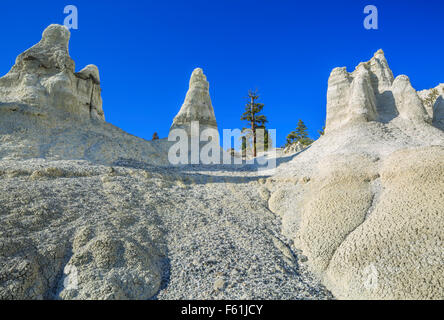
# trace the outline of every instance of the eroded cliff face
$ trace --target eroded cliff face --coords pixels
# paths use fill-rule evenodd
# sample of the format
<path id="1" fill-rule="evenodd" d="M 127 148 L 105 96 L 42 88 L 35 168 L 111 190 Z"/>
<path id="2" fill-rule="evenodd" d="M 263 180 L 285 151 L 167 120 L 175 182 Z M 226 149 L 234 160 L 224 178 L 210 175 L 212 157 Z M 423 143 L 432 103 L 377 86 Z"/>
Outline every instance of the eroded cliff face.
<path id="1" fill-rule="evenodd" d="M 0 80 L 0 299 L 206 299 L 255 299 L 327 299 L 332 297 L 306 268 L 298 266 L 296 253 L 291 252 L 287 239 L 280 234 L 279 219 L 272 214 L 256 189 L 258 185 L 256 167 L 239 171 L 222 166 L 186 168 L 168 166 L 167 152 L 171 144 L 163 139 L 151 142 L 132 136 L 104 121 L 101 111 L 99 72 L 95 66 L 88 66 L 78 73 L 74 73 L 74 64 L 68 54 L 69 32 L 62 26 L 49 26 L 38 44 L 20 56 L 9 74 Z M 192 121 L 199 121 L 202 129 L 217 128 L 206 79 L 200 68 L 191 75 L 189 92 L 173 126 L 188 129 Z"/>
<path id="2" fill-rule="evenodd" d="M 42 33 L 42 39 L 35 45 L 18 56 L 9 73 L 0 79 L 0 159 L 23 159 L 42 158 L 56 160 L 87 160 L 95 163 L 110 164 L 129 159 L 157 165 L 167 165 L 168 142 L 164 140 L 150 142 L 133 136 L 106 122 L 102 106 L 100 79 L 98 68 L 91 64 L 75 73 L 75 65 L 69 54 L 68 48 L 70 33 L 64 26 L 51 25 Z"/>
<path id="3" fill-rule="evenodd" d="M 326 129 L 328 133 L 344 126 L 358 124 L 363 122 L 374 121 L 386 123 L 396 118 L 407 120 L 419 125 L 423 123 L 432 123 L 439 126 L 442 110 L 438 101 L 436 107 L 426 110 L 417 92 L 411 85 L 409 78 L 402 74 L 395 79 L 382 50 L 378 50 L 370 61 L 358 65 L 351 74 L 344 68 L 335 68 L 330 75 L 327 96 L 327 114 Z"/>
<path id="4" fill-rule="evenodd" d="M 168 141 L 148 142 L 128 134 L 104 121 L 100 92 L 100 81 L 98 69 L 91 65 L 76 73 L 68 51 L 69 32 L 62 26 L 52 25 L 45 31 L 39 43 L 18 57 L 15 65 L 0 83 L 0 299 L 145 299 L 155 297 L 169 299 L 324 299 L 332 297 L 308 270 L 318 274 L 338 298 L 371 299 L 443 299 L 444 179 L 443 85 L 417 93 L 406 76 L 394 77 L 381 50 L 350 74 L 343 68 L 334 69 L 329 79 L 326 134 L 308 148 L 282 160 L 273 177 L 258 177 L 256 167 L 197 166 L 189 168 L 167 166 Z M 201 69 L 196 69 L 191 76 L 189 92 L 171 127 L 189 130 L 192 121 L 199 121 L 201 128 L 217 128 L 206 79 Z M 76 288 L 66 287 L 75 277 L 78 282 Z"/>
<path id="5" fill-rule="evenodd" d="M 196 68 L 192 73 L 189 84 L 189 89 L 186 95 L 185 100 L 178 113 L 173 120 L 173 123 L 170 130 L 179 129 L 185 129 L 189 136 L 191 133 L 191 122 L 195 121 L 199 122 L 200 130 L 211 129 L 217 130 L 217 124 L 209 92 L 209 84 L 206 77 L 201 68 Z"/>
<path id="6" fill-rule="evenodd" d="M 290 162 L 280 166 L 270 185 L 272 196 L 283 194 L 291 195 L 292 201 L 283 201 L 280 205 L 274 201 L 271 206 L 283 217 L 283 230 L 307 256 L 311 269 L 322 277 L 337 298 L 354 299 L 442 299 L 444 278 L 444 242 L 444 196 L 444 132 L 440 129 L 441 109 L 440 93 L 430 98 L 430 105 L 425 107 L 425 99 L 430 96 L 430 90 L 418 93 L 411 85 L 408 77 L 403 75 L 394 78 L 381 49 L 369 62 L 359 64 L 353 73 L 348 73 L 345 68 L 336 68 L 331 72 L 327 96 L 327 113 L 326 134 Z"/>
<path id="7" fill-rule="evenodd" d="M 8 74 L 0 79 L 0 92 L 1 102 L 13 105 L 14 103 L 27 104 L 32 112 L 48 116 L 62 115 L 87 119 L 90 118 L 104 120 L 102 105 L 99 71 L 95 65 L 89 65 L 79 72 L 75 73 L 75 64 L 69 55 L 68 47 L 70 36 L 68 29 L 58 25 L 51 25 L 43 32 L 41 41 L 17 57 L 16 62 Z"/>

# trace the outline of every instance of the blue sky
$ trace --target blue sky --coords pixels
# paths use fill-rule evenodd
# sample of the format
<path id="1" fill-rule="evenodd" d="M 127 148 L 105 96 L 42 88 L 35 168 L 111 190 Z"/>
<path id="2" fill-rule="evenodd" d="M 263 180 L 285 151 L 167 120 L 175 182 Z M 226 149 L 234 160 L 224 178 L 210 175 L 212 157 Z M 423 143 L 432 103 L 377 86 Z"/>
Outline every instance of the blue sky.
<path id="1" fill-rule="evenodd" d="M 105 115 L 108 121 L 132 134 L 149 140 L 156 130 L 161 137 L 166 137 L 173 118 L 183 103 L 192 69 L 202 67 L 210 83 L 210 91 L 219 128 L 240 128 L 244 126 L 240 119 L 248 89 L 257 88 L 261 94 L 270 128 L 277 129 L 277 145 L 283 145 L 287 134 L 296 126 L 298 119 L 303 119 L 309 128 L 311 136 L 315 138 L 325 119 L 327 80 L 332 68 L 345 65 L 350 71 L 361 61 L 368 61 L 377 49 L 382 48 L 395 75 L 408 74 L 416 90 L 430 88 L 444 81 L 444 27 L 443 22 L 444 0 L 412 1 L 341 0 L 337 1 L 231 0 L 144 1 L 140 0 L 112 1 L 99 0 L 59 1 L 19 1 L 1 0 L 0 8 L 0 75 L 7 74 L 17 55 L 39 41 L 44 28 L 51 23 L 63 24 L 65 6 L 71 4 L 77 6 L 79 13 L 79 30 L 72 30 L 70 53 L 78 70 L 91 63 L 98 65 L 101 75 Z M 369 4 L 376 5 L 379 15 L 379 30 L 367 30 L 363 27 L 364 7 Z"/>

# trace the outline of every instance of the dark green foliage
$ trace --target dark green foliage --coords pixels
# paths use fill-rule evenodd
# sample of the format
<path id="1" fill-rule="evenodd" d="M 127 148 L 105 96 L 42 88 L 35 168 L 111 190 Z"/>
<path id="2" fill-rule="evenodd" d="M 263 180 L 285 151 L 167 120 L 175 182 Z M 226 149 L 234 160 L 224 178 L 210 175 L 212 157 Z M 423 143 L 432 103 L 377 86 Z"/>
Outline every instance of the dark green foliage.
<path id="1" fill-rule="evenodd" d="M 264 136 L 264 151 L 268 151 L 269 145 L 269 135 L 268 130 L 265 129 Z"/>
<path id="2" fill-rule="evenodd" d="M 322 136 L 325 134 L 325 124 L 320 131 L 319 129 L 318 132 L 321 137 Z"/>
<path id="3" fill-rule="evenodd" d="M 244 135 L 241 139 L 242 139 L 242 146 L 241 144 L 242 156 L 245 157 L 246 155 L 247 143 L 247 139 Z"/>
<path id="4" fill-rule="evenodd" d="M 248 121 L 252 133 L 253 143 L 253 156 L 256 157 L 256 129 L 260 128 L 265 129 L 265 124 L 268 123 L 266 116 L 261 113 L 264 107 L 264 104 L 256 102 L 259 98 L 257 91 L 251 91 L 251 89 L 248 93 L 248 102 L 245 107 L 245 111 L 242 115 L 240 119 L 244 121 Z M 268 139 L 268 132 L 265 132 L 265 139 Z M 244 139 L 241 146 L 244 148 Z M 246 147 L 246 139 L 245 141 L 245 149 Z M 244 132 L 246 129 L 244 127 Z"/>
<path id="5" fill-rule="evenodd" d="M 288 134 L 287 139 L 286 146 L 290 145 L 294 143 L 299 142 L 304 145 L 309 145 L 314 142 L 313 141 L 309 136 L 307 130 L 308 132 L 308 129 L 302 120 L 300 119 L 296 128 L 296 129 Z"/>

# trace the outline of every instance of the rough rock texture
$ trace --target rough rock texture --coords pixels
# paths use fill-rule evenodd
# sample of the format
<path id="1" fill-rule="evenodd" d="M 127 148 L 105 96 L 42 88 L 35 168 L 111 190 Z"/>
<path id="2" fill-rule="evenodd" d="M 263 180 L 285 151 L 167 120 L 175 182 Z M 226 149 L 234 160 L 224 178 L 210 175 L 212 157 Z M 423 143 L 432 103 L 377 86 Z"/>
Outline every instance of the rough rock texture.
<path id="1" fill-rule="evenodd" d="M 287 154 L 289 154 L 298 153 L 308 147 L 304 145 L 298 141 L 298 142 L 292 144 L 286 147 L 285 148 L 283 152 Z"/>
<path id="2" fill-rule="evenodd" d="M 83 118 L 91 118 L 104 120 L 101 95 L 99 72 L 96 66 L 90 65 L 76 74 L 74 61 L 70 58 L 68 48 L 70 34 L 67 28 L 56 25 L 51 25 L 43 32 L 41 41 L 17 57 L 15 64 L 7 75 L 0 79 L 0 94 L 3 98 L 3 103 L 13 103 L 28 104 L 30 109 L 41 116 L 58 112 L 68 113 Z"/>
<path id="3" fill-rule="evenodd" d="M 86 161 L 51 161 L 40 159 L 20 161 L 0 161 L 0 299 L 229 299 L 327 299 L 332 297 L 301 261 L 302 257 L 287 238 L 280 234 L 281 220 L 269 211 L 267 203 L 259 194 L 259 188 L 264 186 L 258 177 L 255 166 L 241 166 L 237 168 L 214 166 L 190 168 L 161 168 L 130 161 L 114 167 L 94 165 Z"/>
<path id="4" fill-rule="evenodd" d="M 359 225 L 341 244 L 332 258 L 327 272 L 332 287 L 341 289 L 343 298 L 421 299 L 443 299 L 444 245 L 443 193 L 444 187 L 444 148 L 436 146 L 404 149 L 392 153 L 384 162 L 380 170 L 382 187 L 385 189 L 380 193 L 378 201 L 374 203 L 366 222 Z"/>
<path id="5" fill-rule="evenodd" d="M 44 31 L 40 42 L 17 57 L 16 62 L 8 74 L 0 79 L 0 159 L 29 159 L 33 158 L 60 159 L 83 159 L 106 164 L 111 164 L 122 159 L 130 158 L 154 164 L 168 164 L 167 159 L 168 142 L 164 140 L 149 142 L 126 133 L 105 121 L 102 106 L 99 71 L 96 66 L 89 65 L 77 73 L 68 51 L 69 32 L 64 26 L 51 25 Z"/>
<path id="6" fill-rule="evenodd" d="M 337 68 L 332 71 L 329 79 L 327 97 L 327 113 L 326 130 L 333 131 L 344 126 L 357 124 L 370 121 L 377 121 L 386 123 L 398 117 L 420 124 L 424 122 L 430 122 L 436 118 L 435 123 L 439 123 L 441 119 L 441 108 L 435 108 L 427 113 L 417 92 L 413 89 L 407 76 L 401 75 L 394 79 L 386 61 L 383 51 L 379 50 L 370 61 L 359 64 L 351 74 L 344 68 Z"/>
<path id="7" fill-rule="evenodd" d="M 320 282 L 321 278 L 338 298 L 382 299 L 443 299 L 444 132 L 440 128 L 442 117 L 441 93 L 426 91 L 417 94 L 405 75 L 394 79 L 381 50 L 350 74 L 343 68 L 333 70 L 329 83 L 326 134 L 307 148 L 291 155 L 280 152 L 277 171 L 273 176 L 259 176 L 256 165 L 168 166 L 166 155 L 170 144 L 164 140 L 149 142 L 136 138 L 105 122 L 101 113 L 99 72 L 91 65 L 76 73 L 67 49 L 69 34 L 64 27 L 52 25 L 46 30 L 40 43 L 19 56 L 11 72 L 0 80 L 0 299 L 329 299 L 333 297 Z M 195 119 L 208 128 L 217 128 L 205 78 L 201 70 L 193 72 L 187 98 L 172 127 L 187 127 Z"/>
<path id="8" fill-rule="evenodd" d="M 192 121 L 199 121 L 200 131 L 202 131 L 209 128 L 217 130 L 217 124 L 209 92 L 209 83 L 201 68 L 196 68 L 192 73 L 189 84 L 189 89 L 186 95 L 185 100 L 179 112 L 175 117 L 170 130 L 181 128 L 186 130 L 189 135 L 191 135 L 190 125 Z"/>
<path id="9" fill-rule="evenodd" d="M 382 51 L 378 51 L 369 62 L 361 63 L 351 75 L 344 68 L 334 69 L 330 77 L 327 98 L 327 121 L 326 134 L 289 162 L 281 165 L 272 180 L 271 199 L 285 197 L 284 206 L 269 206 L 283 217 L 283 232 L 294 239 L 296 247 L 302 250 L 307 257 L 311 270 L 320 275 L 336 297 L 350 299 L 443 299 L 444 285 L 443 215 L 444 201 L 444 133 L 431 118 L 437 117 L 439 110 L 435 109 L 427 111 L 420 96 L 412 87 L 408 77 L 400 75 L 394 80 Z M 287 195 L 292 195 L 293 202 L 288 204 Z"/>
<path id="10" fill-rule="evenodd" d="M 144 190 L 144 174 L 137 178 L 132 178 L 133 171 L 112 169 L 102 166 L 93 166 L 85 161 L 49 161 L 48 160 L 0 161 L 0 167 L 0 222 L 0 299 L 27 299 L 78 298 L 101 299 L 149 298 L 159 290 L 163 274 L 163 262 L 166 254 L 156 212 L 152 211 L 145 200 L 148 191 Z M 62 290 L 64 281 L 63 272 L 75 266 L 78 286 L 75 290 Z"/>
<path id="11" fill-rule="evenodd" d="M 46 69 L 25 63 L 14 69 L 19 79 L 24 74 L 33 79 L 32 86 L 23 86 L 21 82 L 11 83 L 8 77 L 1 79 L 0 96 L 0 299 L 290 299 L 332 299 L 331 295 L 302 262 L 303 258 L 288 238 L 282 236 L 280 218 L 268 210 L 267 189 L 258 175 L 256 166 L 199 166 L 183 167 L 157 166 L 167 164 L 166 154 L 171 144 L 163 140 L 149 142 L 133 137 L 81 108 L 87 97 L 76 91 L 76 83 L 92 84 L 97 88 L 100 81 L 97 68 L 90 66 L 75 74 L 72 61 L 67 54 L 68 32 L 61 26 L 51 26 L 44 34 L 42 42 L 32 50 L 34 56 L 52 68 L 47 78 L 56 84 L 57 90 L 42 88 L 37 79 L 46 77 Z M 190 90 L 187 96 L 181 125 L 188 126 L 191 120 L 198 120 L 212 128 L 216 125 L 208 93 L 208 84 L 199 68 L 192 75 Z M 63 97 L 74 97 L 69 103 Z M 54 81 L 63 76 L 64 82 Z"/>

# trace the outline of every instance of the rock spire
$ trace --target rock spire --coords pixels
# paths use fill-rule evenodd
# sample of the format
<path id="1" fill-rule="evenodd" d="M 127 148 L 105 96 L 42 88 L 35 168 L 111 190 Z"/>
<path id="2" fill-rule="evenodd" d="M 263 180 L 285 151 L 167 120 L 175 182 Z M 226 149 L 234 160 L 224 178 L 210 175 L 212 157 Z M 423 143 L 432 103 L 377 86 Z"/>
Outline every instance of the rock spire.
<path id="1" fill-rule="evenodd" d="M 186 95 L 185 100 L 180 110 L 174 119 L 170 130 L 181 128 L 186 130 L 190 134 L 191 121 L 198 121 L 199 123 L 200 131 L 208 128 L 217 129 L 217 124 L 210 96 L 209 91 L 209 84 L 206 77 L 201 68 L 196 68 L 192 73 L 189 84 L 189 89 Z"/>
<path id="2" fill-rule="evenodd" d="M 360 63 L 352 73 L 347 72 L 346 68 L 335 68 L 331 73 L 328 83 L 326 133 L 330 132 L 348 125 L 372 121 L 387 123 L 396 118 L 402 121 L 409 121 L 416 124 L 431 123 L 438 127 L 441 118 L 440 101 L 438 100 L 435 107 L 430 109 L 430 115 L 426 110 L 424 102 L 412 86 L 408 77 L 404 75 L 400 75 L 395 79 L 382 50 L 378 50 L 370 61 Z"/>
<path id="3" fill-rule="evenodd" d="M 89 65 L 79 72 L 75 73 L 75 64 L 69 54 L 69 45 L 70 33 L 66 27 L 53 24 L 44 30 L 41 40 L 35 45 L 18 56 L 15 64 L 7 75 L 0 79 L 0 103 L 16 103 L 27 104 L 40 114 L 53 115 L 60 115 L 64 117 L 72 116 L 84 119 L 93 119 L 104 120 L 102 105 L 99 71 L 95 65 Z"/>

